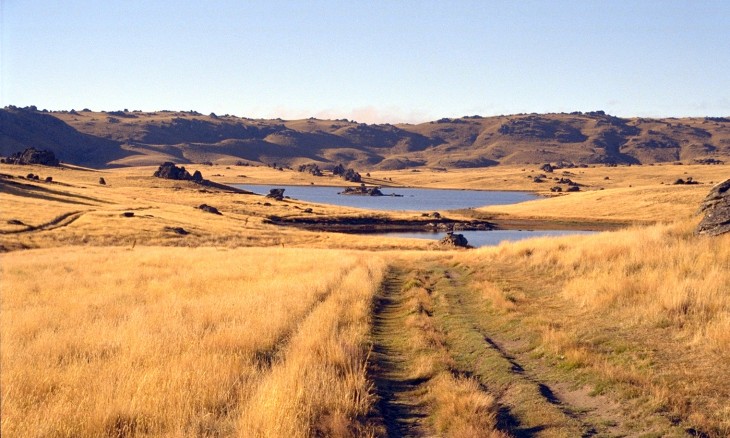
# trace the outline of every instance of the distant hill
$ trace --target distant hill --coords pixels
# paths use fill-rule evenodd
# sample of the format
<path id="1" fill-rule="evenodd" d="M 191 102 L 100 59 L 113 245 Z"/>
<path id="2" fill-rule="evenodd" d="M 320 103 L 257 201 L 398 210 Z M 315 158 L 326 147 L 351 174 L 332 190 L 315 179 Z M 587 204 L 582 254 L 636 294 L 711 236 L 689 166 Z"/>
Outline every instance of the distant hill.
<path id="1" fill-rule="evenodd" d="M 325 168 L 340 163 L 363 170 L 426 167 L 461 168 L 508 164 L 531 164 L 565 162 L 577 164 L 644 164 L 664 162 L 730 161 L 730 118 L 619 118 L 601 112 L 558 114 L 525 114 L 488 117 L 472 116 L 415 124 L 366 124 L 345 120 L 267 120 L 167 111 L 147 113 L 134 111 L 94 112 L 90 111 L 46 112 L 33 108 L 8 107 L 0 111 L 0 155 L 6 156 L 29 147 L 52 150 L 64 162 L 93 167 L 156 165 L 163 161 L 232 164 L 239 162 L 273 164 L 292 167 L 307 163 L 316 163 Z"/>

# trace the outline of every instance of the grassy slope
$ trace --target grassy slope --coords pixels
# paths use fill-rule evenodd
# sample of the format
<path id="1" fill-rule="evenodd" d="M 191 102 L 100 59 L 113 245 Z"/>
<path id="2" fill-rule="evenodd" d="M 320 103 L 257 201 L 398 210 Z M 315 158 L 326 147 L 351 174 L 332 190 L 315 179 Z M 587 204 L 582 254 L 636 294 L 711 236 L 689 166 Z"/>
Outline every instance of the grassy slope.
<path id="1" fill-rule="evenodd" d="M 266 224 L 266 218 L 271 215 L 282 217 L 331 217 L 337 215 L 356 217 L 363 215 L 363 211 L 307 203 L 294 200 L 274 201 L 257 195 L 228 192 L 187 182 L 164 180 L 151 177 L 155 167 L 131 168 L 103 171 L 23 166 L 0 165 L 0 172 L 16 178 L 1 181 L 0 197 L 4 207 L 0 212 L 0 244 L 7 249 L 89 244 L 96 245 L 125 245 L 220 246 L 297 246 L 369 248 L 426 248 L 428 242 L 374 239 L 366 236 L 305 232 Z M 27 227 L 8 223 L 13 220 L 34 226 L 52 223 L 57 217 L 76 212 L 78 217 L 72 222 L 64 221 L 51 229 L 16 233 Z M 17 177 L 27 173 L 53 177 L 54 183 L 36 182 Z M 207 213 L 195 208 L 204 203 L 218 208 L 222 215 Z M 394 218 L 418 218 L 420 213 L 391 213 Z M 191 234 L 182 236 L 165 228 L 181 227 Z M 206 177 L 216 170 L 205 166 L 199 166 Z M 122 217 L 123 212 L 134 212 L 134 218 Z M 98 183 L 99 177 L 105 178 L 106 186 Z M 289 171 L 288 175 L 296 177 L 302 174 Z M 311 207 L 312 213 L 304 212 Z"/>
<path id="2" fill-rule="evenodd" d="M 9 154 L 30 146 L 53 149 L 65 162 L 98 166 L 152 165 L 167 160 L 185 163 L 210 161 L 221 164 L 232 164 L 238 161 L 295 166 L 302 163 L 316 162 L 330 167 L 339 162 L 361 170 L 441 167 L 445 168 L 482 167 L 492 164 L 517 164 L 555 162 L 562 160 L 580 163 L 646 163 L 683 161 L 688 164 L 699 158 L 730 160 L 730 122 L 700 118 L 666 119 L 622 119 L 596 114 L 526 114 L 480 118 L 447 119 L 415 125 L 369 125 L 343 120 L 257 120 L 227 116 L 212 116 L 189 112 L 160 111 L 152 113 L 132 112 L 94 112 L 90 111 L 41 113 L 19 109 L 4 109 L 0 112 L 5 128 L 0 134 L 0 154 Z"/>

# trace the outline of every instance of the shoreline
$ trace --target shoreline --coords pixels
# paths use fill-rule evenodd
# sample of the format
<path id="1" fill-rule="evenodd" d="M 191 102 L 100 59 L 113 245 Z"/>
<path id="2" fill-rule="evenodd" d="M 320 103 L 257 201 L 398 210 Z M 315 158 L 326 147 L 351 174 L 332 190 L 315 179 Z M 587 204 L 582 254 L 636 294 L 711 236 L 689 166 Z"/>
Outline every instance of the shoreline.
<path id="1" fill-rule="evenodd" d="M 269 216 L 265 221 L 270 224 L 285 227 L 290 227 L 309 231 L 334 232 L 353 234 L 372 234 L 392 232 L 443 232 L 507 230 L 524 231 L 550 230 L 581 231 L 612 231 L 628 227 L 636 223 L 620 222 L 604 222 L 585 220 L 542 220 L 523 218 L 462 219 L 451 219 L 447 218 L 433 219 L 393 219 L 381 216 L 351 217 L 320 217 L 314 218 Z"/>

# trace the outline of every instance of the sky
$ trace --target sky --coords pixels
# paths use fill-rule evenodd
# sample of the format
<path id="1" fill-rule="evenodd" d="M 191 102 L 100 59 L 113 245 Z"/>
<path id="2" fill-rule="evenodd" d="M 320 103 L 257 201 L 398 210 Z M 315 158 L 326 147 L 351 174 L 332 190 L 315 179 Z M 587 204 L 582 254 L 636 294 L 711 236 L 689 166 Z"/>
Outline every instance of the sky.
<path id="1" fill-rule="evenodd" d="M 30 106 L 52 110 L 191 110 L 256 118 L 345 118 L 367 123 L 417 123 L 446 117 L 601 110 L 624 117 L 730 116 L 730 0 L 709 0 L 443 1 L 328 1 L 40 0 L 0 0 L 0 105 Z"/>

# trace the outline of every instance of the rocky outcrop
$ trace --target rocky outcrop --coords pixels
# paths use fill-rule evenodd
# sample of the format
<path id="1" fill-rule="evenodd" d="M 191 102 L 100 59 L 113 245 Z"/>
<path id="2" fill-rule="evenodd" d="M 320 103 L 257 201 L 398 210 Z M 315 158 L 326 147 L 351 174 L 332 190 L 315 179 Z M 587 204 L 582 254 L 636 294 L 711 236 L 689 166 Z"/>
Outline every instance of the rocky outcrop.
<path id="1" fill-rule="evenodd" d="M 712 189 L 701 205 L 700 212 L 706 214 L 695 231 L 696 234 L 705 235 L 716 236 L 730 232 L 730 179 L 729 179 L 712 188 Z"/>
<path id="2" fill-rule="evenodd" d="M 344 180 L 352 182 L 361 182 L 361 176 L 358 172 L 351 168 L 346 169 L 342 164 L 338 164 L 333 170 L 333 175 L 342 177 Z"/>
<path id="3" fill-rule="evenodd" d="M 691 177 L 687 177 L 687 179 L 678 178 L 673 184 L 676 185 L 691 185 L 700 184 Z"/>
<path id="4" fill-rule="evenodd" d="M 311 164 L 304 164 L 299 166 L 298 169 L 299 172 L 308 173 L 314 176 L 321 176 L 323 175 L 321 170 L 318 165 L 314 163 L 309 163 Z"/>
<path id="5" fill-rule="evenodd" d="M 274 199 L 278 201 L 282 201 L 284 198 L 284 193 L 285 189 L 281 188 L 274 188 L 269 190 L 271 191 L 265 196 L 268 198 Z"/>
<path id="6" fill-rule="evenodd" d="M 452 232 L 447 232 L 447 235 L 439 241 L 440 245 L 455 247 L 468 248 L 469 246 L 467 239 L 465 238 L 463 234 L 455 234 Z"/>
<path id="7" fill-rule="evenodd" d="M 153 176 L 159 178 L 177 180 L 188 180 L 198 182 L 203 182 L 202 174 L 197 170 L 192 176 L 184 167 L 177 167 L 173 162 L 166 162 L 159 166 L 158 170 L 154 172 Z"/>
<path id="8" fill-rule="evenodd" d="M 28 165 L 34 165 L 57 166 L 59 165 L 59 161 L 53 152 L 48 150 L 37 150 L 34 148 L 28 148 L 21 152 L 16 153 L 5 159 L 5 163 L 9 164 Z"/>
<path id="9" fill-rule="evenodd" d="M 367 187 L 363 185 L 356 187 L 348 187 L 344 189 L 345 190 L 337 194 L 344 195 L 369 196 L 386 196 L 382 192 L 379 187 Z"/>
<path id="10" fill-rule="evenodd" d="M 539 116 L 532 115 L 522 118 L 514 119 L 502 124 L 498 130 L 500 134 L 518 138 L 537 140 L 554 140 L 561 143 L 575 143 L 584 142 L 588 137 L 583 134 L 579 129 L 565 122 L 557 120 L 553 120 Z"/>

